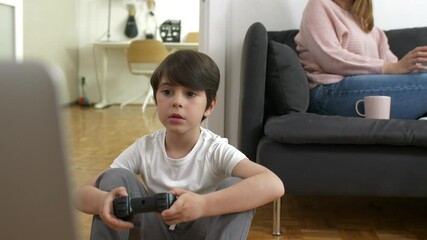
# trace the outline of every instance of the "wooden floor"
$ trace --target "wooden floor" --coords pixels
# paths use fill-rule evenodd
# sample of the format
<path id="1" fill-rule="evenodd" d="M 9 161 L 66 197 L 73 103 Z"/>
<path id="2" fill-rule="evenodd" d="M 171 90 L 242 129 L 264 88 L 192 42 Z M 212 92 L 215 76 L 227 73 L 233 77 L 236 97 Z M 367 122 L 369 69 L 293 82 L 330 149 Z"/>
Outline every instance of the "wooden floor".
<path id="1" fill-rule="evenodd" d="M 354 197 L 341 197 L 303 196 L 287 195 L 282 203 L 282 227 L 283 235 L 279 237 L 274 237 L 270 234 L 272 223 L 272 203 L 259 208 L 253 221 L 248 240 L 287 239 L 303 240 L 352 240 L 371 239 L 392 240 L 427 239 L 427 199 Z M 108 167 L 112 160 L 138 137 L 162 127 L 157 120 L 154 107 L 148 107 L 145 114 L 142 114 L 140 106 L 130 105 L 121 110 L 117 105 L 101 110 L 76 106 L 64 109 L 68 127 L 67 136 L 74 187 L 79 186 L 93 176 Z M 75 211 L 79 234 L 79 239 L 84 240 L 89 239 L 91 216 Z"/>

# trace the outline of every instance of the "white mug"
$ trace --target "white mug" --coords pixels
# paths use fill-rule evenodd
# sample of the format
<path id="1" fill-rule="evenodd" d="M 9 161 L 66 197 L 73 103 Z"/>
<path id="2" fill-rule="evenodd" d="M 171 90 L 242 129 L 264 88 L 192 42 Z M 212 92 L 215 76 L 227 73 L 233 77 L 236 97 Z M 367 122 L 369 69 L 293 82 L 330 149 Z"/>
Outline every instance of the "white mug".
<path id="1" fill-rule="evenodd" d="M 391 99 L 391 97 L 387 96 L 365 96 L 363 100 L 358 100 L 355 105 L 355 107 L 357 114 L 366 118 L 375 119 L 389 119 L 390 117 Z M 359 112 L 358 108 L 360 102 L 364 102 L 365 112 L 364 114 Z"/>

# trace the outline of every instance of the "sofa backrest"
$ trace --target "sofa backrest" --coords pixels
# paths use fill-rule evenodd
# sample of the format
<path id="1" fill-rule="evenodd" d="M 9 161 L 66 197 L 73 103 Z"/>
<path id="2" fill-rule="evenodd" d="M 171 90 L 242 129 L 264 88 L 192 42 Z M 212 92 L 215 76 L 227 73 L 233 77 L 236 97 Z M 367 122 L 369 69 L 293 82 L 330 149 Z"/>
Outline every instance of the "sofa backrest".
<path id="1" fill-rule="evenodd" d="M 415 28 L 397 29 L 385 31 L 388 39 L 388 42 L 393 53 L 400 59 L 416 47 L 423 46 L 427 46 L 427 27 L 418 27 L 420 28 Z"/>
<path id="2" fill-rule="evenodd" d="M 296 44 L 294 39 L 297 34 L 298 34 L 299 30 L 297 29 L 290 29 L 292 30 L 276 31 L 269 31 L 267 32 L 268 36 L 268 39 L 271 40 L 284 44 L 285 44 L 290 47 L 297 53 L 296 48 L 297 45 Z"/>

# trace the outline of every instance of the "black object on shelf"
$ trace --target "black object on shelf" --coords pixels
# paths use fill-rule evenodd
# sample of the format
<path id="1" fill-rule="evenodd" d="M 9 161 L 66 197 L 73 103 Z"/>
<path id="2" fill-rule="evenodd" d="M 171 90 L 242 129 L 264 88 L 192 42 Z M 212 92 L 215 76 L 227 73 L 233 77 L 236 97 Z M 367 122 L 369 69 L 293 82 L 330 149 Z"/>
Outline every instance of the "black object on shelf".
<path id="1" fill-rule="evenodd" d="M 167 20 L 161 24 L 160 27 L 160 35 L 162 39 L 163 42 L 180 42 L 181 28 L 181 20 Z"/>
<path id="2" fill-rule="evenodd" d="M 138 35 L 138 31 L 137 24 L 135 18 L 135 6 L 131 4 L 129 6 L 128 4 L 128 9 L 129 15 L 126 24 L 125 31 L 125 35 L 129 38 L 133 38 L 137 36 Z"/>

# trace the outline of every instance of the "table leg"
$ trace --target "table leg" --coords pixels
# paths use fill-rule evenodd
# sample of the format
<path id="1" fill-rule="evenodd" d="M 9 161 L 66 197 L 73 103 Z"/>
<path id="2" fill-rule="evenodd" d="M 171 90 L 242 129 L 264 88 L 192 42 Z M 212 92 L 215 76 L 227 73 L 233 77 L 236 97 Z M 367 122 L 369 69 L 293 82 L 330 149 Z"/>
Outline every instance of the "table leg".
<path id="1" fill-rule="evenodd" d="M 95 104 L 95 108 L 101 109 L 109 106 L 107 99 L 107 93 L 106 84 L 108 69 L 108 62 L 107 49 L 102 47 L 99 47 L 100 52 L 101 68 L 100 80 L 101 88 L 101 100 L 99 103 Z M 98 70 L 98 66 L 96 70 L 97 72 Z"/>

